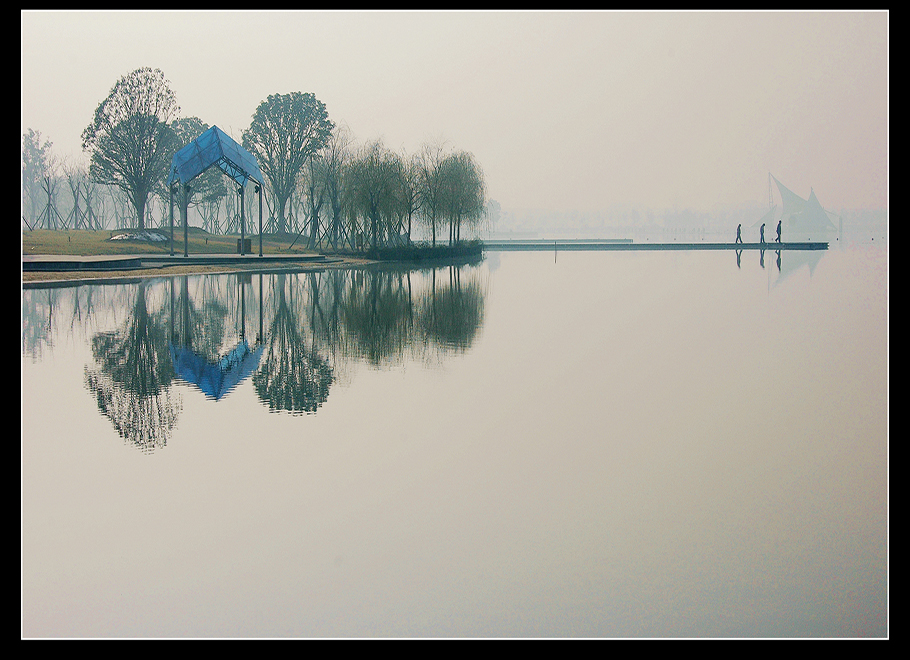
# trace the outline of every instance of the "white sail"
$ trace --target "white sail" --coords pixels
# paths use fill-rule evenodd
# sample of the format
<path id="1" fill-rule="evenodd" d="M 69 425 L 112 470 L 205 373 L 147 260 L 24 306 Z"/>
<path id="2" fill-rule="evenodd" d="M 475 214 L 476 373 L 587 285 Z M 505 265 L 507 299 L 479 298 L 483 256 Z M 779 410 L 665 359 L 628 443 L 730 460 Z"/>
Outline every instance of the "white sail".
<path id="1" fill-rule="evenodd" d="M 782 202 L 782 208 L 780 220 L 783 228 L 787 233 L 800 235 L 837 230 L 829 218 L 815 195 L 814 190 L 810 190 L 810 196 L 808 200 L 802 198 L 787 188 L 771 175 L 780 193 Z"/>
<path id="2" fill-rule="evenodd" d="M 782 211 L 781 220 L 785 222 L 792 217 L 802 214 L 806 210 L 807 201 L 796 194 L 781 184 L 776 178 L 771 175 L 780 193 L 782 202 Z"/>
<path id="3" fill-rule="evenodd" d="M 810 196 L 807 205 L 806 211 L 804 215 L 803 222 L 807 231 L 828 230 L 835 230 L 836 228 L 819 202 L 813 190 L 810 189 Z"/>

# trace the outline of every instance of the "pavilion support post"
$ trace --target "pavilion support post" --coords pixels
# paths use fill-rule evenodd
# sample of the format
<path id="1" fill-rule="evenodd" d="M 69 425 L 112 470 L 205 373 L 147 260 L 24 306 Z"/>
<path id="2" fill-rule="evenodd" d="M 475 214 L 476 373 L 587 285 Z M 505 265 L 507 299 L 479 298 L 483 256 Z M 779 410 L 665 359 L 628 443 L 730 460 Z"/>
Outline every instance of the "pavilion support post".
<path id="1" fill-rule="evenodd" d="M 183 184 L 183 193 L 181 203 L 181 213 L 184 230 L 184 257 L 188 257 L 188 203 L 190 195 L 190 186 L 187 184 Z"/>
<path id="2" fill-rule="evenodd" d="M 263 257 L 263 250 L 262 245 L 263 241 L 262 232 L 262 219 L 263 215 L 262 198 L 262 189 L 261 185 L 256 185 L 255 190 L 258 195 L 259 203 L 259 257 Z"/>
<path id="3" fill-rule="evenodd" d="M 169 213 L 170 235 L 170 256 L 174 257 L 174 203 L 174 189 L 173 185 L 168 186 L 169 196 Z"/>
<path id="4" fill-rule="evenodd" d="M 241 231 L 240 252 L 241 256 L 245 254 L 244 250 L 245 228 L 245 220 L 244 197 L 244 189 L 242 184 L 238 188 L 238 194 L 240 198 L 241 220 Z"/>

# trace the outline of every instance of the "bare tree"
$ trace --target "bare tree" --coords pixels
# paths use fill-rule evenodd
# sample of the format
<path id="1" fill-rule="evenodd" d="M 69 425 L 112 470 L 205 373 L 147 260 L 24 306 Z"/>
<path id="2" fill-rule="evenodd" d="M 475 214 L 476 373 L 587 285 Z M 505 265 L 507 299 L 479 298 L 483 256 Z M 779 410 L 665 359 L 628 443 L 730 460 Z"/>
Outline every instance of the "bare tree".
<path id="1" fill-rule="evenodd" d="M 62 226 L 65 226 L 65 222 L 58 212 L 56 205 L 57 188 L 60 181 L 58 175 L 59 164 L 55 158 L 48 156 L 45 169 L 40 178 L 40 185 L 44 203 L 44 207 L 37 218 L 34 226 L 41 227 L 42 221 L 47 229 L 58 229 Z"/>
<path id="2" fill-rule="evenodd" d="M 51 151 L 52 143 L 46 139 L 42 140 L 41 132 L 29 128 L 22 138 L 21 162 L 22 166 L 22 194 L 24 215 L 23 220 L 30 229 L 37 226 L 38 216 L 45 207 L 46 197 L 43 188 L 43 182 L 49 169 L 53 166 Z"/>
<path id="3" fill-rule="evenodd" d="M 80 210 L 80 198 L 84 186 L 88 179 L 88 172 L 84 166 L 65 160 L 62 167 L 65 179 L 72 195 L 73 203 L 71 210 L 66 219 L 65 226 L 75 229 L 88 225 L 86 216 L 88 209 Z"/>
<path id="4" fill-rule="evenodd" d="M 104 229 L 104 212 L 103 195 L 99 193 L 99 189 L 95 183 L 87 175 L 83 183 L 83 195 L 86 209 L 84 217 L 86 221 L 86 228 L 94 230 Z M 96 202 L 99 207 L 98 211 L 95 210 Z"/>

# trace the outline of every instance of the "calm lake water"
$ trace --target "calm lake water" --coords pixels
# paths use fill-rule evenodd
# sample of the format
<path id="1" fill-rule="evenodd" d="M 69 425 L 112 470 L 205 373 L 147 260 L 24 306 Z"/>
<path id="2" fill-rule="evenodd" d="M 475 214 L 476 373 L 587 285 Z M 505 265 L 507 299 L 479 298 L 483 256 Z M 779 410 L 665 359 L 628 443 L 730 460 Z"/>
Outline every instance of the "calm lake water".
<path id="1" fill-rule="evenodd" d="M 613 252 L 492 252 L 481 263 L 412 271 L 378 268 L 293 274 L 214 275 L 22 290 L 22 635 L 28 637 L 686 637 L 886 636 L 888 632 L 888 247 L 861 241 L 818 252 L 743 252 Z"/>

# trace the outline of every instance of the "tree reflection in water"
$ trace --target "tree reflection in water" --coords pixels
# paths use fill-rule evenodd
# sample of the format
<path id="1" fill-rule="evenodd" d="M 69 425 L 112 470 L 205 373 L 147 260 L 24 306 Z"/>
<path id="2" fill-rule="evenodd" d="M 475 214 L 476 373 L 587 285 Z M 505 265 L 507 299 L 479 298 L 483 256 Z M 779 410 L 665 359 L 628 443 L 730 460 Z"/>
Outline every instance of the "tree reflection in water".
<path id="1" fill-rule="evenodd" d="M 473 279 L 463 283 L 461 269 L 449 268 L 449 283 L 437 289 L 436 274 L 434 270 L 430 292 L 421 302 L 419 316 L 424 334 L 429 341 L 452 351 L 466 350 L 472 344 L 483 322 L 484 294 L 479 281 Z"/>
<path id="2" fill-rule="evenodd" d="M 382 270 L 366 270 L 357 272 L 350 282 L 347 299 L 343 309 L 342 325 L 353 341 L 352 349 L 355 354 L 376 366 L 401 357 L 414 338 L 407 290 L 402 285 L 402 273 Z"/>
<path id="3" fill-rule="evenodd" d="M 212 368 L 233 368 L 226 356 L 235 355 L 241 346 L 254 356 L 253 370 L 240 373 L 215 399 L 220 399 L 248 375 L 259 399 L 270 411 L 313 415 L 326 400 L 338 374 L 359 361 L 381 369 L 411 360 L 432 364 L 470 347 L 482 326 L 485 289 L 479 270 L 462 265 L 412 270 L 387 265 L 369 268 L 298 273 L 258 274 L 258 293 L 250 275 L 202 275 L 139 283 L 126 321 L 117 330 L 96 332 L 91 340 L 95 366 L 85 370 L 85 384 L 96 397 L 100 411 L 110 419 L 120 435 L 145 451 L 165 446 L 182 409 L 182 400 L 170 390 L 174 379 L 193 385 L 210 395 L 201 383 L 194 383 L 188 370 L 175 371 L 175 361 L 189 352 L 197 362 Z M 258 327 L 254 348 L 248 349 L 246 327 Z M 156 291 L 157 305 L 148 306 L 149 289 Z M 122 295 L 130 295 L 131 285 L 122 285 Z"/>
<path id="4" fill-rule="evenodd" d="M 307 346 L 299 328 L 299 316 L 293 312 L 294 304 L 293 287 L 288 287 L 288 276 L 280 273 L 275 289 L 277 300 L 273 320 L 269 328 L 266 353 L 259 369 L 252 377 L 253 383 L 260 400 L 268 404 L 270 410 L 282 410 L 297 414 L 314 412 L 327 398 L 333 379 L 333 370 L 313 345 Z"/>
<path id="5" fill-rule="evenodd" d="M 170 392 L 170 385 L 174 378 L 174 371 L 167 343 L 167 329 L 161 318 L 149 314 L 146 302 L 146 285 L 141 283 L 131 313 L 125 324 L 119 330 L 98 333 L 92 339 L 92 353 L 96 363 L 96 369 L 85 368 L 85 385 L 95 396 L 99 410 L 110 419 L 119 435 L 145 451 L 164 446 L 176 424 L 182 405 L 181 399 Z"/>

